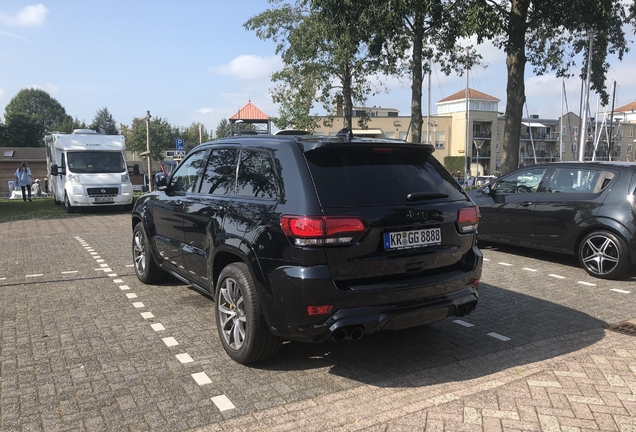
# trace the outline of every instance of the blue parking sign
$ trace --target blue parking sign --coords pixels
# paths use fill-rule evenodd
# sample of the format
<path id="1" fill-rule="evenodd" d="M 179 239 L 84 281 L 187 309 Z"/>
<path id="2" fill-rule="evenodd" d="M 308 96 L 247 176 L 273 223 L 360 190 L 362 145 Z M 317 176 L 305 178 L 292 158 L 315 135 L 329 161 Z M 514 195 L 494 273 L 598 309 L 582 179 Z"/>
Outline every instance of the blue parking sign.
<path id="1" fill-rule="evenodd" d="M 184 140 L 180 138 L 177 138 L 176 141 L 176 150 L 179 151 L 184 151 L 185 149 L 184 144 Z"/>

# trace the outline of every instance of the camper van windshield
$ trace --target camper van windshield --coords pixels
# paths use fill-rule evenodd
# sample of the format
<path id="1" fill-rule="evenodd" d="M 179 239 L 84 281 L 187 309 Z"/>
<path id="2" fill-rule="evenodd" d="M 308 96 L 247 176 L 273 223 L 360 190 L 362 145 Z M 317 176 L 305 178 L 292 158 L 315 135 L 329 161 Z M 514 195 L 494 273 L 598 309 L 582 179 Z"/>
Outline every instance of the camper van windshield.
<path id="1" fill-rule="evenodd" d="M 119 173 L 127 171 L 124 159 L 120 152 L 107 152 L 101 151 L 97 152 L 85 151 L 80 152 L 69 152 L 67 155 L 67 161 L 69 170 L 74 173 Z"/>

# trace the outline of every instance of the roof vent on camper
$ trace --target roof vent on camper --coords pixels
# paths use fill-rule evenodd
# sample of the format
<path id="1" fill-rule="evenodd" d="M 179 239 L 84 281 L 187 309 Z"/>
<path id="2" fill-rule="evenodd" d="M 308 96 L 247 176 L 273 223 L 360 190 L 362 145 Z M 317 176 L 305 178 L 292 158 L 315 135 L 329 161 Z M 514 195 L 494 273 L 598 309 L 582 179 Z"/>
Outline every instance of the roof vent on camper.
<path id="1" fill-rule="evenodd" d="M 539 119 L 539 115 L 534 114 L 530 116 L 532 119 Z"/>
<path id="2" fill-rule="evenodd" d="M 91 129 L 75 129 L 74 131 L 73 129 L 73 134 L 96 134 L 97 132 Z"/>

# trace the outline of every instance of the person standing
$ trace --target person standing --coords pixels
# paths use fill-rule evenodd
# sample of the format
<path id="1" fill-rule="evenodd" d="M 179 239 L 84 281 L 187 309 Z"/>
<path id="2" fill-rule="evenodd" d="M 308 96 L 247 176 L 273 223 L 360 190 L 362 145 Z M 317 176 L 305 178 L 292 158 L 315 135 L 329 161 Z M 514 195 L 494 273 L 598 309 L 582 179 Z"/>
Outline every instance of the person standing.
<path id="1" fill-rule="evenodd" d="M 32 181 L 31 176 L 31 171 L 26 161 L 24 161 L 14 174 L 17 179 L 17 184 L 21 187 L 23 200 L 26 202 L 27 198 L 27 190 L 28 192 L 28 200 L 32 203 L 31 194 L 31 185 Z"/>

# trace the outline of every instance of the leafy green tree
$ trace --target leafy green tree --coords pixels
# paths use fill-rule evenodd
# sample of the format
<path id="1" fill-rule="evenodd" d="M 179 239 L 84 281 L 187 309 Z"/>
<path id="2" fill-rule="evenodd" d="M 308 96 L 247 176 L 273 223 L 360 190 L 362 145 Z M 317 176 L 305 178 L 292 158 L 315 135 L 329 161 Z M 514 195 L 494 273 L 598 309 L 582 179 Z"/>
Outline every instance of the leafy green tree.
<path id="1" fill-rule="evenodd" d="M 187 152 L 202 142 L 210 141 L 210 135 L 206 128 L 199 123 L 193 122 L 190 126 L 186 127 L 178 127 L 178 138 L 184 139 L 185 151 Z M 199 128 L 200 126 L 201 136 L 199 136 Z"/>
<path id="2" fill-rule="evenodd" d="M 41 120 L 38 115 L 31 115 L 20 112 L 14 112 L 6 115 L 6 124 L 4 128 L 4 134 L 3 142 L 5 146 L 12 147 L 44 147 L 43 137 L 44 135 L 44 130 L 41 123 Z"/>
<path id="3" fill-rule="evenodd" d="M 22 113 L 31 116 L 37 116 L 37 120 L 43 131 L 48 132 L 58 130 L 58 125 L 69 119 L 63 106 L 46 92 L 39 89 L 30 88 L 20 90 L 11 100 L 5 108 L 5 116 L 7 119 L 7 124 L 9 124 L 8 118 L 11 114 L 18 113 Z"/>
<path id="4" fill-rule="evenodd" d="M 155 117 L 150 120 L 149 128 L 151 156 L 153 160 L 163 160 L 162 151 L 168 149 L 174 149 L 175 140 L 178 136 L 178 128 L 173 127 L 168 121 L 160 117 Z M 132 151 L 139 152 L 145 152 L 147 148 L 147 134 L 146 121 L 140 118 L 134 118 L 130 128 L 122 129 L 127 137 L 127 148 Z"/>
<path id="5" fill-rule="evenodd" d="M 99 131 L 100 128 L 103 129 L 105 134 L 110 135 L 118 135 L 119 131 L 117 127 L 117 124 L 112 115 L 108 110 L 106 106 L 105 108 L 98 109 L 93 120 L 90 126 L 91 129 Z"/>
<path id="6" fill-rule="evenodd" d="M 296 0 L 294 4 L 288 4 L 278 0 L 267 0 L 275 6 L 249 19 L 244 25 L 249 30 L 254 30 L 260 39 L 271 39 L 277 43 L 276 52 L 282 57 L 283 69 L 272 74 L 272 81 L 278 84 L 271 90 L 273 100 L 281 106 L 278 117 L 273 120 L 276 126 L 283 129 L 292 127 L 312 131 L 318 126 L 317 115 L 311 113 L 316 101 L 328 112 L 332 113 L 334 100 L 342 100 L 343 105 L 336 107 L 336 115 L 344 116 L 344 127 L 352 127 L 352 110 L 354 102 L 362 105 L 373 89 L 368 78 L 382 72 L 390 71 L 382 55 L 372 55 L 370 47 L 366 40 L 367 29 L 380 19 L 373 8 L 364 8 L 364 2 L 353 0 Z"/>
<path id="7" fill-rule="evenodd" d="M 222 119 L 218 124 L 215 130 L 215 139 L 223 138 L 226 137 L 230 136 L 231 132 L 230 122 L 226 119 Z"/>
<path id="8" fill-rule="evenodd" d="M 79 121 L 76 116 L 75 120 L 70 116 L 66 116 L 68 117 L 56 125 L 56 132 L 72 133 L 73 130 L 78 129 L 87 129 L 88 127 L 84 121 Z"/>
<path id="9" fill-rule="evenodd" d="M 532 65 L 534 73 L 539 75 L 555 70 L 557 77 L 570 76 L 570 71 L 576 64 L 576 54 L 583 54 L 581 77 L 586 78 L 587 56 L 592 54 L 591 88 L 599 94 L 606 105 L 608 98 L 605 88 L 606 74 L 610 65 L 607 61 L 607 53 L 616 53 L 620 61 L 628 49 L 623 27 L 626 20 L 626 3 L 619 0 L 555 0 L 547 2 L 540 0 L 509 0 L 505 1 L 483 0 L 455 0 L 456 13 L 464 18 L 463 32 L 476 35 L 479 43 L 489 39 L 506 53 L 507 79 L 507 94 L 504 133 L 502 148 L 502 173 L 510 172 L 518 166 L 520 130 L 525 100 L 525 70 L 527 62 Z M 592 53 L 588 53 L 589 35 L 594 32 L 594 48 Z"/>

